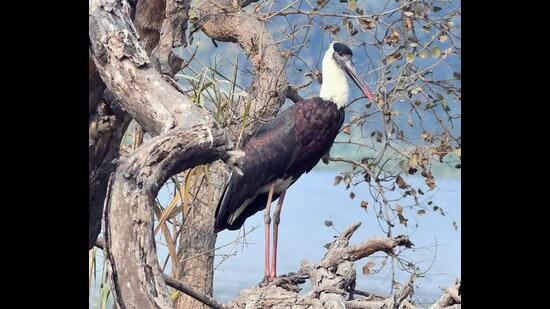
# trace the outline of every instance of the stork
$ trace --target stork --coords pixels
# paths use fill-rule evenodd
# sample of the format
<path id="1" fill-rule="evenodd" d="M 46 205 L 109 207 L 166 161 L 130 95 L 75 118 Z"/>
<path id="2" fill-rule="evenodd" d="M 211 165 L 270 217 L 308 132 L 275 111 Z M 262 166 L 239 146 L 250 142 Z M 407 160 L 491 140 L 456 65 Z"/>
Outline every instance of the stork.
<path id="1" fill-rule="evenodd" d="M 372 96 L 354 68 L 351 49 L 344 44 L 333 42 L 326 51 L 322 63 L 322 83 L 319 96 L 298 102 L 258 129 L 246 143 L 243 150 L 245 155 L 241 164 L 242 175 L 233 172 L 216 210 L 215 232 L 240 229 L 247 218 L 264 209 L 265 237 L 265 255 L 264 282 L 276 278 L 276 270 L 278 230 L 286 190 L 303 174 L 309 172 L 330 149 L 344 121 L 345 114 L 344 107 L 348 100 L 349 90 L 346 73 L 362 91 L 368 99 L 372 101 Z M 273 214 L 273 248 L 270 267 L 270 229 L 271 219 L 270 214 L 271 202 L 279 199 Z"/>

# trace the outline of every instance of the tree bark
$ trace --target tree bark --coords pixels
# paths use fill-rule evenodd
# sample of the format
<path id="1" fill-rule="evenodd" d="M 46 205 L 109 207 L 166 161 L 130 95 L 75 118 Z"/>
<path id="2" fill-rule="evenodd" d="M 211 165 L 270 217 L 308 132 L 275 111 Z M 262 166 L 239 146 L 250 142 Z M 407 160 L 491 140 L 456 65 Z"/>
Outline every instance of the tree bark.
<path id="1" fill-rule="evenodd" d="M 113 293 L 117 304 L 120 308 L 173 308 L 173 303 L 169 296 L 156 255 L 154 238 L 152 232 L 152 203 L 161 185 L 172 175 L 192 166 L 211 162 L 221 158 L 230 159 L 227 150 L 234 148 L 208 111 L 194 104 L 151 66 L 149 57 L 138 41 L 130 16 L 130 7 L 125 0 L 91 0 L 90 5 L 89 31 L 91 56 L 102 79 L 118 100 L 120 106 L 130 114 L 141 126 L 154 135 L 161 134 L 144 144 L 129 157 L 120 159 L 120 164 L 112 180 L 112 186 L 105 202 L 105 235 L 107 256 L 112 268 Z"/>
<path id="2" fill-rule="evenodd" d="M 92 248 L 101 230 L 101 221 L 103 213 L 103 207 L 110 175 L 115 170 L 117 165 L 116 161 L 119 156 L 120 144 L 126 130 L 131 120 L 127 115 L 120 110 L 114 101 L 115 99 L 106 91 L 107 97 L 98 104 L 96 104 L 96 111 L 90 115 L 89 128 L 89 210 L 89 249 Z"/>
<path id="3" fill-rule="evenodd" d="M 112 289 L 116 304 L 121 308 L 174 308 L 174 303 L 170 297 L 156 253 L 153 225 L 152 209 L 155 197 L 161 187 L 170 176 L 189 168 L 223 158 L 227 153 L 227 139 L 223 130 L 216 130 L 200 124 L 187 128 L 177 128 L 169 131 L 148 141 L 128 157 L 122 157 L 112 182 L 112 186 L 106 200 L 105 219 L 106 227 L 105 236 L 106 254 L 112 270 Z"/>
<path id="4" fill-rule="evenodd" d="M 383 309 L 387 308 L 412 309 L 416 307 L 407 299 L 412 293 L 412 285 L 414 277 L 391 297 L 386 297 L 371 295 L 364 298 L 354 300 L 344 298 L 347 293 L 353 293 L 356 279 L 356 270 L 353 262 L 378 252 L 385 252 L 393 255 L 393 249 L 398 246 L 411 247 L 412 243 L 405 236 L 399 236 L 395 238 L 379 237 L 371 238 L 359 244 L 350 246 L 349 239 L 361 224 L 357 223 L 350 226 L 336 239 L 332 243 L 322 260 L 317 263 L 302 261 L 300 269 L 297 273 L 289 273 L 278 278 L 266 285 L 243 290 L 239 296 L 228 304 L 227 308 L 253 308 L 272 309 L 295 308 L 305 309 L 314 308 L 339 308 L 343 309 L 356 308 Z M 310 282 L 311 291 L 303 295 L 298 294 L 301 289 L 298 285 L 304 283 L 307 278 Z"/>

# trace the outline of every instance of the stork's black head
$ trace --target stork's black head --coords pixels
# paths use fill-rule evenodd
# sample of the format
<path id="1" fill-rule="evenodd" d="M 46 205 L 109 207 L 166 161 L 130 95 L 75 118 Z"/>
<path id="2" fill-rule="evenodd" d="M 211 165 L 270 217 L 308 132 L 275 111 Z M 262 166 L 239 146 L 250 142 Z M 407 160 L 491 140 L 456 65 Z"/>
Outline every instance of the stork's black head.
<path id="1" fill-rule="evenodd" d="M 344 70 L 353 81 L 363 92 L 370 100 L 372 100 L 372 96 L 364 82 L 361 79 L 355 69 L 353 64 L 352 59 L 353 54 L 351 50 L 347 45 L 340 43 L 334 42 L 336 43 L 331 44 L 333 52 L 332 51 L 332 56 L 340 68 Z"/>
<path id="2" fill-rule="evenodd" d="M 335 54 L 342 57 L 346 55 L 350 56 L 349 57 L 353 56 L 352 50 L 346 45 L 341 43 L 334 43 L 333 46 L 334 54 Z"/>

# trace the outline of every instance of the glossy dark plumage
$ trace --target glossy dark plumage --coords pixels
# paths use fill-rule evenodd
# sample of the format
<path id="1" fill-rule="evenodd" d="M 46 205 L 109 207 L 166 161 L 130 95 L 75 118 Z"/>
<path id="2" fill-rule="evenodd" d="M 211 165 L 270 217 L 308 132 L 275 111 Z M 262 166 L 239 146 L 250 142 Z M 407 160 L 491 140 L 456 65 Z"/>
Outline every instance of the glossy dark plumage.
<path id="1" fill-rule="evenodd" d="M 249 139 L 244 148 L 245 155 L 241 169 L 245 175 L 233 174 L 217 207 L 215 228 L 216 232 L 226 229 L 233 230 L 239 229 L 248 217 L 265 208 L 270 184 L 277 180 L 290 179 L 286 186 L 281 184 L 275 188 L 273 201 L 303 174 L 309 172 L 319 161 L 324 154 L 329 151 L 338 132 L 343 123 L 345 115 L 343 108 L 339 108 L 333 103 L 322 99 L 317 96 L 297 103 L 263 126 Z M 230 217 L 248 199 L 249 203 L 243 211 L 232 223 L 227 222 Z"/>

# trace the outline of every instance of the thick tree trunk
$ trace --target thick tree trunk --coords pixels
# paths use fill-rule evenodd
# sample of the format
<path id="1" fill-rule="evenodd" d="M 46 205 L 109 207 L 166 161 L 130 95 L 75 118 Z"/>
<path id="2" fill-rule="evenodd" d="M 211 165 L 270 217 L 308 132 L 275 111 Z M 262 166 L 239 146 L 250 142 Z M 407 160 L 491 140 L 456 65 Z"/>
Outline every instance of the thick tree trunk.
<path id="1" fill-rule="evenodd" d="M 234 159 L 227 151 L 234 148 L 208 111 L 194 104 L 151 66 L 149 57 L 139 42 L 130 18 L 130 7 L 125 0 L 95 0 L 90 2 L 89 21 L 90 53 L 102 79 L 118 100 L 119 105 L 151 134 L 161 134 L 145 143 L 131 155 L 121 159 L 105 202 L 105 221 L 106 225 L 105 242 L 106 255 L 112 267 L 112 287 L 117 305 L 121 308 L 172 308 L 173 304 L 163 280 L 163 275 L 156 256 L 153 232 L 152 204 L 159 189 L 170 176 L 199 164 L 209 163 L 218 159 Z"/>
<path id="2" fill-rule="evenodd" d="M 208 295 L 212 295 L 213 291 L 213 274 L 214 250 L 217 236 L 214 232 L 215 211 L 217 203 L 223 191 L 223 187 L 227 181 L 227 175 L 229 171 L 223 163 L 219 162 L 215 162 L 208 166 L 208 175 L 201 173 L 191 178 L 193 184 L 190 190 L 194 195 L 188 212 L 184 217 L 182 235 L 178 255 L 178 267 L 177 278 L 189 284 L 198 290 Z M 177 308 L 208 308 L 193 298 L 183 295 L 178 298 L 177 304 Z"/>

